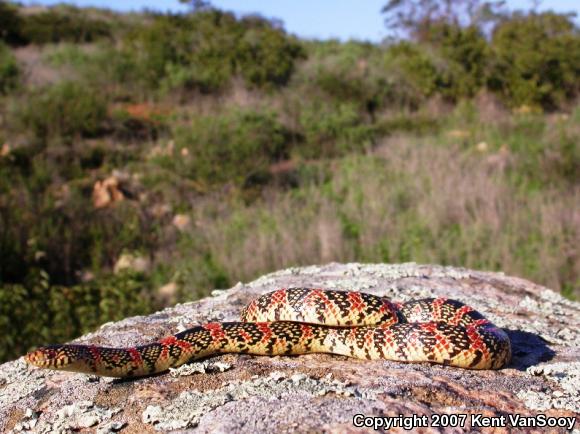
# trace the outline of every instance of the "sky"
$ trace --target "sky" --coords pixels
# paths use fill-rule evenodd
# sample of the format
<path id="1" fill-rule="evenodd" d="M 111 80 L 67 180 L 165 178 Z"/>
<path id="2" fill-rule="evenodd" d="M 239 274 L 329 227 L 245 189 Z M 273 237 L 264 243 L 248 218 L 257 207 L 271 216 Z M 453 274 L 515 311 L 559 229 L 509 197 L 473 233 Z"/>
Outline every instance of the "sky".
<path id="1" fill-rule="evenodd" d="M 304 38 L 328 39 L 335 38 L 343 40 L 354 39 L 378 42 L 388 35 L 380 10 L 388 0 L 213 0 L 209 2 L 217 8 L 242 14 L 257 13 L 266 17 L 280 19 L 287 31 Z M 37 4 L 50 5 L 63 2 L 83 6 L 95 6 L 124 11 L 139 11 L 145 8 L 163 11 L 178 11 L 187 9 L 176 0 L 40 0 L 24 0 L 23 4 Z M 574 12 L 580 16 L 580 0 L 542 0 L 538 10 L 553 10 L 559 12 Z M 507 0 L 507 6 L 511 9 L 529 9 L 531 0 Z M 580 22 L 580 17 L 576 17 L 576 22 Z"/>

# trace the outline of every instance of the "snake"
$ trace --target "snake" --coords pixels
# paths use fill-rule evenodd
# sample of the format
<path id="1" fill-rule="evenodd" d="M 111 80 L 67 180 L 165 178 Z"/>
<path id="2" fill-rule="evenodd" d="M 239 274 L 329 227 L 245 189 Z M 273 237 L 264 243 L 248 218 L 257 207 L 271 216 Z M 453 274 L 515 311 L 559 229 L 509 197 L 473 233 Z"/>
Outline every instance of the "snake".
<path id="1" fill-rule="evenodd" d="M 239 322 L 211 322 L 190 328 L 152 343 L 133 347 L 115 348 L 76 344 L 47 345 L 25 355 L 25 361 L 36 367 L 123 378 L 146 376 L 161 373 L 192 361 L 224 353 L 243 353 L 255 355 L 297 355 L 309 353 L 327 353 L 360 359 L 397 361 L 414 363 L 425 362 L 469 369 L 499 369 L 507 365 L 511 358 L 511 345 L 508 335 L 473 308 L 459 301 L 442 297 L 421 299 L 402 303 L 392 302 L 386 298 L 366 293 L 315 288 L 282 288 L 255 299 L 242 309 Z"/>

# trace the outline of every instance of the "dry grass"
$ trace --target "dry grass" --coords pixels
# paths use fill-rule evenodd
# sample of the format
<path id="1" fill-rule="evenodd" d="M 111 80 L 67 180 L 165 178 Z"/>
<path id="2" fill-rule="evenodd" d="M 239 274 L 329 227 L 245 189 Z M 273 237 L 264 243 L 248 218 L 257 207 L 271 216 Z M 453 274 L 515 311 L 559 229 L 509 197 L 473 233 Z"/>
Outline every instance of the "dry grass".
<path id="1" fill-rule="evenodd" d="M 43 53 L 43 49 L 35 46 L 28 46 L 14 50 L 14 54 L 23 72 L 24 84 L 28 86 L 41 86 L 58 82 L 62 80 L 61 73 L 58 69 L 46 64 L 42 59 Z"/>
<path id="2" fill-rule="evenodd" d="M 577 247 L 580 243 L 580 210 L 571 204 L 579 204 L 580 190 L 577 186 L 566 191 L 545 191 L 535 194 L 520 194 L 507 181 L 505 164 L 496 164 L 500 154 L 491 155 L 432 144 L 419 144 L 416 139 L 401 138 L 388 141 L 372 156 L 348 157 L 337 164 L 331 182 L 311 184 L 293 192 L 274 192 L 259 206 L 213 204 L 209 202 L 197 208 L 195 220 L 214 258 L 233 281 L 251 279 L 265 272 L 290 266 L 340 261 L 428 262 L 502 271 L 525 277 L 558 290 L 573 291 L 579 277 L 580 263 Z M 196 253 L 184 251 L 179 254 L 187 258 Z"/>

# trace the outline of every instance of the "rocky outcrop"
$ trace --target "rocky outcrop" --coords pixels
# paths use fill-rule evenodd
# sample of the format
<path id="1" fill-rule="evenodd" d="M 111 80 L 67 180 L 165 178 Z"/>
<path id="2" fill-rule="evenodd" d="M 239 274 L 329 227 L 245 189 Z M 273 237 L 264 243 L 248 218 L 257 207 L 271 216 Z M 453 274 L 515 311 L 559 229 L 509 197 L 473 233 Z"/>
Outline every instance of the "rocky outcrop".
<path id="1" fill-rule="evenodd" d="M 190 364 L 166 374 L 140 379 L 123 381 L 64 372 L 45 371 L 27 366 L 21 359 L 0 366 L 0 432 L 106 432 L 141 433 L 158 431 L 199 432 L 351 432 L 372 431 L 372 427 L 356 428 L 353 424 L 401 424 L 427 425 L 422 432 L 502 431 L 514 424 L 575 423 L 575 430 L 580 431 L 580 303 L 570 302 L 551 290 L 525 280 L 500 274 L 447 267 L 410 264 L 392 265 L 330 264 L 325 266 L 288 269 L 264 276 L 249 284 L 238 284 L 232 289 L 215 291 L 206 299 L 173 307 L 146 317 L 136 317 L 102 326 L 99 330 L 77 340 L 101 345 L 126 346 L 153 340 L 203 322 L 235 320 L 243 306 L 258 295 L 280 287 L 305 286 L 364 291 L 401 301 L 436 296 L 455 298 L 474 306 L 497 325 L 506 329 L 512 341 L 514 359 L 508 367 L 499 371 L 473 371 L 432 365 L 356 360 L 334 355 L 314 354 L 295 357 L 262 357 L 243 355 L 225 355 Z M 554 432 L 566 432 L 568 426 L 549 428 Z M 498 427 L 483 428 L 487 422 Z"/>

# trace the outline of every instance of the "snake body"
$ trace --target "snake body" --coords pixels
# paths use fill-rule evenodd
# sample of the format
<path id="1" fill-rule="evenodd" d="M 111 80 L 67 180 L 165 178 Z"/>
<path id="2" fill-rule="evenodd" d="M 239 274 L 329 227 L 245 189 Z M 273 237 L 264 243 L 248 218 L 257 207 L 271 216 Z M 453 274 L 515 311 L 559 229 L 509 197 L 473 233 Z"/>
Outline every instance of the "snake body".
<path id="1" fill-rule="evenodd" d="M 428 362 L 473 369 L 498 369 L 506 365 L 512 356 L 509 337 L 474 309 L 458 301 L 444 298 L 422 299 L 398 305 L 378 296 L 356 292 L 335 291 L 307 288 L 290 288 L 270 292 L 253 301 L 242 310 L 240 322 L 214 322 L 194 327 L 150 344 L 127 348 L 110 348 L 87 345 L 63 344 L 42 347 L 24 356 L 27 362 L 37 367 L 78 372 L 115 377 L 135 377 L 159 373 L 197 359 L 224 353 L 243 353 L 259 355 L 295 355 L 309 353 L 331 353 L 362 359 L 382 359 L 405 362 Z"/>

